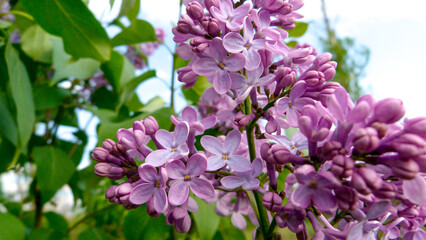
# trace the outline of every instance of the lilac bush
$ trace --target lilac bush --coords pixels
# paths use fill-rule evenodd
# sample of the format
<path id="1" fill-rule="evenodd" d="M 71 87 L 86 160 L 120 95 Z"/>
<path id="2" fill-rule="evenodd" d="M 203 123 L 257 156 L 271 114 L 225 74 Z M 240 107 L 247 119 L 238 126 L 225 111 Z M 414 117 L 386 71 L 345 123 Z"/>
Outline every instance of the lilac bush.
<path id="1" fill-rule="evenodd" d="M 99 162 L 94 169 L 97 175 L 115 180 L 126 178 L 120 184 L 111 186 L 105 194 L 108 199 L 129 209 L 136 208 L 145 202 L 151 216 L 165 215 L 167 224 L 174 225 L 178 232 L 188 232 L 191 227 L 190 212 L 197 208 L 193 196 L 215 204 L 219 216 L 230 216 L 235 228 L 246 229 L 248 219 L 257 227 L 253 235 L 257 239 L 273 239 L 277 237 L 276 228 L 288 228 L 300 239 L 309 239 L 307 224 L 312 226 L 314 232 L 313 239 L 426 239 L 426 233 L 423 229 L 426 222 L 426 117 L 403 119 L 405 112 L 402 101 L 391 98 L 377 101 L 370 95 L 365 95 L 353 102 L 344 88 L 332 81 L 337 63 L 332 61 L 329 53 L 318 54 L 309 44 L 297 45 L 294 49 L 286 45 L 287 30 L 294 28 L 296 20 L 303 16 L 296 11 L 304 5 L 302 0 L 241 1 L 235 4 L 230 0 L 185 1 L 186 12 L 173 29 L 175 43 L 179 43 L 177 51 L 181 58 L 189 61 L 188 65 L 178 70 L 178 79 L 185 84 L 183 88 L 191 88 L 203 75 L 214 86 L 205 90 L 196 108 L 188 106 L 182 111 L 182 117 L 171 116 L 173 131 L 160 130 L 155 119 L 151 117 L 135 122 L 132 128 L 117 130 L 118 143 L 108 139 L 93 151 L 92 157 Z M 295 131 L 294 136 L 285 136 L 286 129 Z M 151 140 L 156 149 L 146 146 Z M 276 179 L 283 175 L 285 183 Z"/>

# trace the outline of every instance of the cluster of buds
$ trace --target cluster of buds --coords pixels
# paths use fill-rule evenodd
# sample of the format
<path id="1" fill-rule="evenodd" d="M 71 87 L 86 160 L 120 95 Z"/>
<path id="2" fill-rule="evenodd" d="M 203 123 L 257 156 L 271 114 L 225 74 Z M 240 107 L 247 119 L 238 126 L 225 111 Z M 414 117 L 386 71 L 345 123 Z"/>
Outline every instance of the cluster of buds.
<path id="1" fill-rule="evenodd" d="M 134 123 L 133 128 L 117 130 L 118 143 L 108 140 L 93 152 L 93 158 L 100 162 L 95 168 L 96 174 L 116 180 L 123 177 L 128 179 L 119 185 L 110 187 L 105 195 L 109 199 L 131 209 L 145 203 L 150 216 L 165 215 L 167 224 L 174 225 L 178 232 L 188 232 L 191 226 L 190 212 L 197 211 L 197 206 L 190 193 L 208 203 L 216 203 L 216 213 L 221 216 L 230 216 L 235 227 L 244 230 L 247 224 L 245 216 L 255 225 L 259 225 L 254 236 L 263 235 L 264 240 L 279 234 L 267 230 L 272 226 L 289 229 L 300 239 L 308 239 L 307 223 L 315 230 L 314 239 L 377 239 L 379 235 L 383 239 L 426 239 L 426 233 L 422 228 L 426 222 L 426 118 L 405 119 L 401 124 L 405 111 L 401 101 L 396 99 L 386 99 L 376 102 L 371 95 L 362 96 L 354 104 L 344 88 L 333 80 L 336 64 L 329 53 L 319 54 L 306 43 L 293 49 L 285 45 L 288 30 L 301 15 L 295 12 L 304 4 L 301 0 L 274 0 L 246 2 L 235 4 L 230 0 L 206 0 L 202 2 L 186 2 L 186 12 L 173 30 L 175 42 L 181 43 L 176 51 L 184 60 L 191 60 L 187 66 L 178 70 L 179 78 L 188 87 L 194 86 L 198 76 L 205 76 L 214 86 L 205 90 L 196 109 L 187 106 L 182 112 L 181 118 L 171 117 L 174 127 L 172 132 L 161 129 L 152 117 Z M 214 136 L 205 134 L 205 129 L 214 128 Z M 289 137 L 284 134 L 286 128 L 296 133 Z M 157 148 L 152 150 L 147 145 L 151 140 Z M 138 166 L 134 163 L 134 158 L 142 163 Z M 277 181 L 280 176 L 286 182 Z"/>

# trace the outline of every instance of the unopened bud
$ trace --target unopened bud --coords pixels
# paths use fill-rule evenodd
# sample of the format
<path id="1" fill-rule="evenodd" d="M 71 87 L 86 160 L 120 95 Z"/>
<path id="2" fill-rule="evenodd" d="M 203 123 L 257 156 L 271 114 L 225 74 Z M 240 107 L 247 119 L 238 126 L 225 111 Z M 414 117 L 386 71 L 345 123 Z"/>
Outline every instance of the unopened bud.
<path id="1" fill-rule="evenodd" d="M 208 41 L 203 37 L 195 36 L 197 37 L 192 38 L 190 42 L 191 47 L 192 45 L 192 50 L 195 52 L 199 53 L 203 53 L 207 48 L 209 45 L 209 41 Z"/>
<path id="2" fill-rule="evenodd" d="M 404 116 L 405 112 L 402 101 L 398 99 L 390 98 L 379 101 L 379 102 L 376 103 L 374 110 L 374 119 L 375 119 L 380 122 L 388 124 L 396 122 L 402 118 Z"/>
<path id="3" fill-rule="evenodd" d="M 186 11 L 189 16 L 193 19 L 196 20 L 200 20 L 202 19 L 204 15 L 204 11 L 202 6 L 201 5 L 201 4 L 196 1 L 194 1 L 187 4 Z"/>
<path id="4" fill-rule="evenodd" d="M 333 158 L 332 163 L 330 170 L 336 177 L 344 178 L 347 178 L 351 176 L 353 171 L 354 163 L 352 159 L 343 155 L 337 155 Z"/>
<path id="5" fill-rule="evenodd" d="M 212 18 L 208 17 L 204 17 L 202 21 L 202 25 L 204 29 L 210 36 L 214 37 L 218 36 L 219 32 L 220 32 L 219 23 L 217 19 Z"/>
<path id="6" fill-rule="evenodd" d="M 336 198 L 340 209 L 344 211 L 353 210 L 355 208 L 357 204 L 359 199 L 357 194 L 354 189 L 346 186 L 339 186 L 338 188 L 334 190 Z"/>
<path id="7" fill-rule="evenodd" d="M 405 159 L 407 160 L 395 160 L 391 161 L 388 165 L 392 170 L 395 176 L 400 178 L 409 180 L 410 179 L 414 179 L 416 175 L 419 171 L 419 167 L 415 160 L 409 159 Z"/>
<path id="8" fill-rule="evenodd" d="M 281 165 L 285 164 L 289 162 L 292 155 L 292 154 L 286 147 L 281 145 L 276 144 L 272 146 L 271 146 L 269 150 L 268 151 L 268 161 L 272 164 L 277 165 Z"/>
<path id="9" fill-rule="evenodd" d="M 410 133 L 406 133 L 396 138 L 398 139 L 393 140 L 391 144 L 394 149 L 404 158 L 411 158 L 416 157 L 420 155 L 424 152 L 426 147 L 426 143 L 424 139 L 419 136 L 415 134 Z"/>
<path id="10" fill-rule="evenodd" d="M 113 180 L 118 180 L 124 177 L 123 170 L 121 167 L 111 164 L 105 163 L 99 163 L 95 165 L 95 174 L 102 177 L 107 177 Z"/>
<path id="11" fill-rule="evenodd" d="M 102 147 L 104 148 L 110 153 L 112 152 L 114 145 L 115 147 L 115 142 L 111 139 L 107 139 L 102 143 Z"/>
<path id="12" fill-rule="evenodd" d="M 93 151 L 91 156 L 92 156 L 93 159 L 99 162 L 107 162 L 109 156 L 109 152 L 104 148 L 100 147 L 96 147 Z"/>
<path id="13" fill-rule="evenodd" d="M 243 127 L 247 126 L 248 123 L 255 118 L 255 114 L 246 115 L 242 114 L 244 113 L 238 112 L 235 117 L 234 122 L 235 125 L 239 127 Z"/>
<path id="14" fill-rule="evenodd" d="M 280 196 L 275 193 L 271 192 L 267 192 L 263 197 L 263 201 L 262 203 L 266 208 L 267 209 L 271 211 L 276 212 L 282 209 L 282 204 L 283 202 Z"/>
<path id="15" fill-rule="evenodd" d="M 410 119 L 406 119 L 404 123 L 405 123 L 405 125 L 404 129 L 406 132 L 416 134 L 426 139 L 426 117 L 418 117 L 416 118 Z"/>
<path id="16" fill-rule="evenodd" d="M 154 117 L 150 116 L 143 120 L 144 126 L 145 126 L 146 134 L 151 136 L 152 135 L 153 135 L 158 131 L 159 127 L 158 123 Z"/>
<path id="17" fill-rule="evenodd" d="M 381 186 L 378 190 L 374 191 L 374 195 L 379 198 L 384 199 L 394 199 L 394 198 L 396 194 L 397 188 L 393 183 L 387 182 L 384 181 Z"/>
<path id="18" fill-rule="evenodd" d="M 363 152 L 371 152 L 377 148 L 379 146 L 380 140 L 378 136 L 377 132 L 374 128 L 368 127 L 366 128 L 360 128 L 355 131 L 354 136 L 353 142 L 354 146 L 358 151 Z"/>

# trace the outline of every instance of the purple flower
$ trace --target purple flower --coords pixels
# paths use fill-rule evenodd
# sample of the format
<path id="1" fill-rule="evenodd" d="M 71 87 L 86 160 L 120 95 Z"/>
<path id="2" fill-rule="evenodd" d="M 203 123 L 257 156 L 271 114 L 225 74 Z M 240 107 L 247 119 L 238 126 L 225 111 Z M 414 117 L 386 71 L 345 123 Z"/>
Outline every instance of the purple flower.
<path id="1" fill-rule="evenodd" d="M 244 172 L 235 172 L 235 176 L 227 176 L 221 179 L 221 182 L 224 187 L 230 189 L 234 189 L 240 187 L 241 185 L 243 189 L 248 190 L 255 190 L 259 185 L 259 181 L 257 178 L 260 174 L 262 172 L 263 168 L 262 160 L 259 158 L 257 158 L 253 161 L 252 166 L 252 170 Z"/>
<path id="2" fill-rule="evenodd" d="M 271 140 L 277 141 L 279 144 L 284 146 L 288 149 L 289 149 L 292 154 L 296 154 L 298 150 L 307 149 L 308 147 L 308 141 L 306 137 L 300 132 L 296 132 L 291 140 L 287 137 L 282 135 L 273 135 L 266 133 L 265 132 L 265 137 Z"/>
<path id="3" fill-rule="evenodd" d="M 189 131 L 192 132 L 196 132 L 196 135 L 202 134 L 205 130 L 210 128 L 217 124 L 217 117 L 215 116 L 210 116 L 205 118 L 200 121 L 198 119 L 198 115 L 194 108 L 187 106 L 182 111 L 182 120 L 179 119 L 172 115 L 171 117 L 171 121 L 176 125 L 183 121 L 187 122 L 189 125 Z"/>
<path id="4" fill-rule="evenodd" d="M 228 28 L 233 31 L 237 31 L 241 30 L 243 24 L 243 20 L 248 14 L 252 7 L 252 3 L 245 3 L 234 10 L 233 7 L 233 2 L 230 0 L 220 0 L 219 3 L 220 9 L 214 6 L 209 9 L 212 15 L 219 21 L 225 23 Z"/>
<path id="5" fill-rule="evenodd" d="M 296 206 L 306 208 L 313 202 L 313 205 L 322 211 L 329 211 L 337 207 L 337 202 L 335 197 L 331 191 L 332 183 L 325 177 L 321 175 L 315 173 L 314 168 L 310 165 L 304 165 L 296 170 L 296 176 L 298 181 L 300 185 L 296 189 L 291 195 L 290 198 L 291 202 Z"/>
<path id="6" fill-rule="evenodd" d="M 152 198 L 154 199 L 154 207 L 157 212 L 161 213 L 166 208 L 167 202 L 167 198 L 166 193 L 164 189 L 167 181 L 167 176 L 164 168 L 160 168 L 160 173 L 157 172 L 156 168 L 151 165 L 147 164 L 142 164 L 139 168 L 139 175 L 144 182 L 134 187 L 130 194 L 130 202 L 134 204 L 140 205 L 146 202 Z"/>
<path id="7" fill-rule="evenodd" d="M 189 150 L 185 142 L 188 136 L 189 132 L 189 127 L 186 122 L 182 122 L 177 124 L 174 132 L 171 133 L 162 129 L 158 130 L 155 137 L 159 143 L 165 149 L 160 149 L 153 152 L 148 155 L 146 159 L 146 163 L 148 163 L 156 167 L 161 166 L 168 160 L 173 159 L 177 159 L 189 155 Z"/>
<path id="8" fill-rule="evenodd" d="M 246 62 L 246 58 L 242 54 L 238 53 L 234 53 L 227 57 L 227 52 L 222 44 L 222 39 L 216 38 L 212 40 L 209 46 L 208 51 L 210 58 L 201 58 L 194 62 L 193 67 L 193 71 L 197 74 L 203 76 L 213 77 L 213 86 L 217 93 L 222 94 L 227 93 L 231 86 L 231 79 L 228 71 L 234 72 L 239 70 L 243 68 Z"/>
<path id="9" fill-rule="evenodd" d="M 227 165 L 233 170 L 236 171 L 243 172 L 251 170 L 252 167 L 250 161 L 246 158 L 240 155 L 234 155 L 235 152 L 240 144 L 241 140 L 241 133 L 237 130 L 232 130 L 225 138 L 224 144 L 218 139 L 214 137 L 210 136 L 203 136 L 201 139 L 201 144 L 205 149 L 214 155 L 207 159 L 207 171 L 215 171 Z"/>
<path id="10" fill-rule="evenodd" d="M 305 93 L 306 87 L 306 83 L 300 81 L 295 84 L 292 88 L 290 92 L 290 97 L 284 97 L 278 100 L 276 104 L 276 108 L 282 113 L 286 114 L 289 124 L 294 127 L 298 127 L 298 120 L 300 116 L 300 113 L 303 107 L 304 106 L 309 104 L 314 106 L 314 102 L 311 98 L 301 97 Z"/>
<path id="11" fill-rule="evenodd" d="M 257 68 L 261 62 L 261 58 L 259 54 L 256 50 L 264 48 L 265 40 L 263 39 L 254 39 L 255 32 L 254 31 L 253 26 L 249 18 L 246 18 L 244 22 L 244 38 L 239 33 L 235 32 L 231 32 L 224 36 L 223 41 L 223 45 L 228 52 L 235 53 L 242 53 L 246 57 L 246 61 L 245 68 L 248 70 L 253 70 Z"/>
<path id="12" fill-rule="evenodd" d="M 206 171 L 207 165 L 207 161 L 201 154 L 196 154 L 191 157 L 188 160 L 186 167 L 183 162 L 179 160 L 175 160 L 167 164 L 166 168 L 169 178 L 175 179 L 174 183 L 171 186 L 169 192 L 169 202 L 173 205 L 177 206 L 182 204 L 188 200 L 189 194 L 190 189 L 196 196 L 202 199 L 208 199 L 214 197 L 214 189 L 211 183 L 206 180 L 198 177 Z"/>

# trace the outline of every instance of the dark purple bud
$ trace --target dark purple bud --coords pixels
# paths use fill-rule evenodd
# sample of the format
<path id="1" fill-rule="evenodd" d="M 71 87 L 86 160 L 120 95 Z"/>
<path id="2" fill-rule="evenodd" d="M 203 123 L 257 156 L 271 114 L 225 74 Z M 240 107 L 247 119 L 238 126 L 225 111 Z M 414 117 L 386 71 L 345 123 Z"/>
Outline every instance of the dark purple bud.
<path id="1" fill-rule="evenodd" d="M 292 154 L 286 147 L 281 145 L 275 144 L 276 145 L 272 145 L 268 151 L 268 161 L 272 164 L 277 165 L 281 165 L 285 164 L 289 162 L 292 155 Z"/>
<path id="2" fill-rule="evenodd" d="M 397 188 L 393 183 L 383 181 L 381 186 L 378 190 L 374 191 L 374 195 L 379 198 L 384 199 L 394 199 L 396 194 Z"/>
<path id="3" fill-rule="evenodd" d="M 391 98 L 387 98 L 376 103 L 376 104 L 374 108 L 374 119 L 380 122 L 389 124 L 392 123 L 396 122 L 402 118 L 404 116 L 405 112 L 402 101 L 398 99 Z"/>
<path id="4" fill-rule="evenodd" d="M 263 197 L 263 201 L 262 203 L 266 208 L 267 209 L 271 211 L 276 212 L 282 209 L 282 204 L 283 202 L 281 198 L 278 194 L 271 192 L 267 192 Z"/>
<path id="5" fill-rule="evenodd" d="M 268 10 L 273 11 L 277 10 L 282 6 L 284 2 L 281 0 L 264 0 L 263 3 L 263 7 Z"/>
<path id="6" fill-rule="evenodd" d="M 158 131 L 159 127 L 158 123 L 154 117 L 150 116 L 143 120 L 144 126 L 145 126 L 146 134 L 151 136 L 152 135 L 153 135 Z"/>
<path id="7" fill-rule="evenodd" d="M 99 162 L 107 162 L 108 160 L 109 155 L 110 155 L 108 151 L 104 148 L 100 147 L 96 147 L 93 151 L 91 156 L 92 156 L 93 159 Z"/>
<path id="8" fill-rule="evenodd" d="M 247 126 L 248 123 L 255 118 L 255 114 L 246 115 L 242 114 L 244 113 L 238 112 L 235 117 L 234 122 L 235 125 L 239 127 L 243 127 Z"/>
<path id="9" fill-rule="evenodd" d="M 276 12 L 282 15 L 285 15 L 291 13 L 293 11 L 293 7 L 290 3 L 284 2 L 280 8 L 276 10 Z"/>
<path id="10" fill-rule="evenodd" d="M 364 195 L 367 195 L 372 192 L 371 191 L 366 184 L 363 178 L 356 172 L 354 173 L 353 174 L 351 179 L 350 186 L 351 186 L 357 190 L 360 193 Z"/>
<path id="11" fill-rule="evenodd" d="M 107 189 L 105 193 L 105 197 L 108 199 L 112 202 L 114 201 L 113 198 L 116 197 L 116 190 L 118 186 L 119 185 L 113 185 L 111 186 Z"/>
<path id="12" fill-rule="evenodd" d="M 426 147 L 426 143 L 424 139 L 419 136 L 415 134 L 410 133 L 406 133 L 396 138 L 398 139 L 393 140 L 391 144 L 394 149 L 404 158 L 411 158 L 416 157 L 422 154 L 424 151 Z"/>
<path id="13" fill-rule="evenodd" d="M 270 73 L 269 71 L 269 67 L 271 66 L 273 59 L 273 55 L 270 51 L 263 49 L 259 50 L 258 51 L 258 52 L 261 58 L 261 62 L 265 68 L 263 73 L 262 75 L 264 76 Z"/>
<path id="14" fill-rule="evenodd" d="M 323 53 L 321 55 L 317 56 L 313 62 L 313 65 L 317 67 L 318 68 L 327 63 L 332 59 L 332 54 L 331 54 L 327 52 Z"/>
<path id="15" fill-rule="evenodd" d="M 291 85 L 294 81 L 296 77 L 296 72 L 291 69 L 292 68 L 286 67 L 279 67 L 275 72 L 275 78 L 277 82 L 277 84 L 280 88 L 284 88 Z"/>
<path id="16" fill-rule="evenodd" d="M 191 47 L 192 45 L 192 50 L 197 53 L 203 53 L 207 48 L 209 45 L 209 41 L 203 37 L 195 36 L 197 37 L 192 38 L 190 42 Z"/>
<path id="17" fill-rule="evenodd" d="M 294 28 L 295 28 L 295 24 L 296 18 L 290 15 L 285 15 L 287 16 L 278 15 L 276 19 L 271 21 L 271 26 L 280 26 L 285 30 L 290 30 Z"/>
<path id="18" fill-rule="evenodd" d="M 426 153 L 423 153 L 423 154 L 413 159 L 417 163 L 419 167 L 419 171 L 422 172 L 426 172 Z"/>
<path id="19" fill-rule="evenodd" d="M 268 161 L 268 151 L 270 147 L 269 143 L 266 142 L 262 144 L 260 149 L 260 153 L 261 157 L 264 161 Z"/>
<path id="20" fill-rule="evenodd" d="M 336 71 L 335 69 L 337 65 L 335 62 L 329 62 L 329 63 L 322 65 L 318 70 L 318 71 L 323 73 L 325 82 L 326 81 L 330 81 L 329 80 L 333 79 L 336 73 Z"/>
<path id="21" fill-rule="evenodd" d="M 406 159 L 404 160 L 392 160 L 392 161 L 388 163 L 388 165 L 392 170 L 395 176 L 400 178 L 409 180 L 410 179 L 414 179 L 416 175 L 419 171 L 419 167 L 416 161 L 415 161 L 411 159 Z"/>
<path id="22" fill-rule="evenodd" d="M 328 141 L 330 142 L 326 142 L 319 150 L 320 159 L 321 157 L 324 161 L 331 160 L 336 156 L 339 155 L 346 155 L 346 150 L 343 148 L 342 147 L 341 143 L 336 141 Z"/>
<path id="23" fill-rule="evenodd" d="M 95 174 L 102 177 L 107 177 L 113 180 L 118 180 L 124 177 L 123 170 L 122 168 L 116 165 L 107 163 L 99 163 L 95 165 Z"/>
<path id="24" fill-rule="evenodd" d="M 124 157 L 128 156 L 127 151 L 127 150 L 122 144 L 118 143 L 116 143 L 112 151 L 112 154 L 118 157 L 118 156 L 122 156 Z"/>
<path id="25" fill-rule="evenodd" d="M 371 152 L 374 150 L 379 146 L 380 140 L 377 133 L 376 129 L 375 129 L 371 127 L 366 127 L 368 128 L 360 128 L 355 131 L 354 134 L 353 142 L 354 146 L 358 151 L 363 152 Z"/>
<path id="26" fill-rule="evenodd" d="M 196 20 L 201 20 L 203 17 L 204 16 L 204 12 L 203 8 L 200 3 L 196 2 L 198 1 L 195 1 L 188 3 L 186 9 L 187 14 L 193 19 Z"/>
<path id="27" fill-rule="evenodd" d="M 307 72 L 303 79 L 309 87 L 313 87 L 321 85 L 325 82 L 324 74 L 315 70 L 311 70 Z"/>
<path id="28" fill-rule="evenodd" d="M 330 170 L 336 177 L 343 178 L 347 178 L 351 176 L 353 172 L 354 163 L 352 159 L 349 157 L 342 155 L 337 155 L 333 158 L 332 163 L 332 167 L 331 165 Z"/>
<path id="29" fill-rule="evenodd" d="M 382 183 L 383 182 L 381 178 L 374 169 L 369 168 L 365 167 L 361 167 L 357 171 L 353 173 L 352 177 L 351 186 L 355 188 L 359 193 L 366 195 L 380 188 Z"/>
<path id="30" fill-rule="evenodd" d="M 354 210 L 359 200 L 358 196 L 355 190 L 352 188 L 345 186 L 339 186 L 338 188 L 334 190 L 338 203 L 340 209 L 346 211 L 350 210 Z"/>
<path id="31" fill-rule="evenodd" d="M 426 117 L 418 117 L 416 118 L 410 119 L 406 119 L 404 123 L 405 123 L 405 127 L 404 128 L 405 132 L 416 134 L 422 137 L 422 138 L 426 138 Z"/>
<path id="32" fill-rule="evenodd" d="M 402 210 L 398 211 L 398 215 L 403 217 L 412 219 L 417 217 L 419 214 L 419 213 L 415 208 L 411 207 L 408 207 Z"/>
<path id="33" fill-rule="evenodd" d="M 192 33 L 194 28 L 195 28 L 195 25 L 192 19 L 190 18 L 185 14 L 183 14 L 181 19 L 179 19 L 176 29 L 177 31 L 181 33 L 186 34 Z"/>
<path id="34" fill-rule="evenodd" d="M 202 25 L 204 29 L 210 36 L 215 37 L 220 33 L 219 23 L 217 19 L 208 17 L 204 17 L 202 21 Z"/>
<path id="35" fill-rule="evenodd" d="M 381 139 L 385 136 L 386 136 L 387 131 L 388 129 L 387 124 L 382 123 L 378 122 L 375 122 L 369 126 L 375 129 L 376 129 L 378 137 Z"/>
<path id="36" fill-rule="evenodd" d="M 189 88 L 193 86 L 196 82 L 198 77 L 198 75 L 192 71 L 192 67 L 190 66 L 185 66 L 187 67 L 179 68 L 177 71 L 178 75 L 178 79 L 180 82 L 184 82 L 186 84 L 182 87 L 185 88 Z"/>
<path id="37" fill-rule="evenodd" d="M 107 139 L 102 143 L 102 147 L 106 149 L 109 153 L 111 153 L 115 145 L 115 142 L 111 139 Z"/>
<path id="38" fill-rule="evenodd" d="M 219 0 L 204 0 L 204 4 L 205 4 L 207 10 L 210 11 L 210 8 L 213 6 L 217 7 L 218 9 L 220 5 L 219 2 Z"/>

